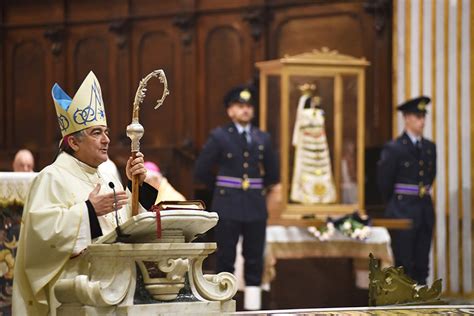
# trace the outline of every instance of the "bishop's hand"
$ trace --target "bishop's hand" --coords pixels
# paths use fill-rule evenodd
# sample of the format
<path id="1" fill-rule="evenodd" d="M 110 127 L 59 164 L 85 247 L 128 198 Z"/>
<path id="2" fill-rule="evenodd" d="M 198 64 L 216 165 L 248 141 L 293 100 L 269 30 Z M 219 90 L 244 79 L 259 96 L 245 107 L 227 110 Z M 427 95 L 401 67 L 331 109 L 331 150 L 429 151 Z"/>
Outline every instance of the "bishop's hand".
<path id="1" fill-rule="evenodd" d="M 100 194 L 99 193 L 101 186 L 102 185 L 98 184 L 90 194 L 88 198 L 94 208 L 96 214 L 99 216 L 105 215 L 115 210 L 114 199 L 114 193 Z M 126 205 L 128 200 L 127 195 L 125 191 L 117 191 L 116 194 L 117 203 L 116 208 L 117 210 L 121 208 Z"/>
<path id="2" fill-rule="evenodd" d="M 138 177 L 139 183 L 141 186 L 146 177 L 147 171 L 144 165 L 144 156 L 141 152 L 137 152 L 136 154 L 136 158 L 134 159 L 131 157 L 128 159 L 126 167 L 126 174 L 128 179 L 131 180 L 133 176 L 137 175 Z"/>

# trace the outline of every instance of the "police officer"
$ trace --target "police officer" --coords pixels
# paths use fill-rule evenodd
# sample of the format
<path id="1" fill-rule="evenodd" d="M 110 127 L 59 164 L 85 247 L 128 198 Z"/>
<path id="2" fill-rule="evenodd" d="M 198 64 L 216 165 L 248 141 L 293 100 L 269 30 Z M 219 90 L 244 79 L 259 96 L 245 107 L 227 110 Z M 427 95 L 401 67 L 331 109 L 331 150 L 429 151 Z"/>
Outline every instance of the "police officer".
<path id="1" fill-rule="evenodd" d="M 219 214 L 219 221 L 216 228 L 216 239 L 218 247 L 217 256 L 217 271 L 233 272 L 236 255 L 236 246 L 241 235 L 243 237 L 242 254 L 244 258 L 244 271 L 246 286 L 244 296 L 244 309 L 260 309 L 260 288 L 263 269 L 263 259 L 265 239 L 267 212 L 265 195 L 268 188 L 279 181 L 279 174 L 276 156 L 273 151 L 269 134 L 251 125 L 251 121 L 254 115 L 254 107 L 256 103 L 256 95 L 251 87 L 245 86 L 239 86 L 229 91 L 224 99 L 224 104 L 232 123 L 215 129 L 211 133 L 198 158 L 195 167 L 195 179 L 205 184 L 210 188 L 214 187 L 213 200 L 211 209 Z M 217 178 L 213 176 L 212 170 L 214 165 L 218 166 Z"/>
<path id="2" fill-rule="evenodd" d="M 386 210 L 387 217 L 394 218 L 407 218 L 412 220 L 412 227 L 407 230 L 399 230 L 391 233 L 393 250 L 396 266 L 403 266 L 407 274 L 420 284 L 426 284 L 426 280 L 429 270 L 429 255 L 435 216 L 430 190 L 436 175 L 436 145 L 422 136 L 425 123 L 426 107 L 430 101 L 429 97 L 422 96 L 406 102 L 397 107 L 403 114 L 405 129 L 402 135 L 393 141 L 386 144 L 381 154 L 381 158 L 378 164 L 378 184 L 387 203 Z"/>

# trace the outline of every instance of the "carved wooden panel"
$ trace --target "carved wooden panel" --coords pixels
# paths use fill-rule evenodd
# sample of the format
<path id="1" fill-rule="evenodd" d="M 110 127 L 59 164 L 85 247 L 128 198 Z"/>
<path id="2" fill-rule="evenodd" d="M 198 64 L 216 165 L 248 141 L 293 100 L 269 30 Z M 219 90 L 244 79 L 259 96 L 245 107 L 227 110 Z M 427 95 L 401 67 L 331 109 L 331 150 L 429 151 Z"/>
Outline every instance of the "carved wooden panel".
<path id="1" fill-rule="evenodd" d="M 139 80 L 155 69 L 163 69 L 167 77 L 169 89 L 174 92 L 168 96 L 163 106 L 156 110 L 154 108 L 157 100 L 161 97 L 163 89 L 159 80 L 155 79 L 149 81 L 149 87 L 146 93 L 146 97 L 141 107 L 141 114 L 142 124 L 147 127 L 146 135 L 143 139 L 143 144 L 154 147 L 174 146 L 179 132 L 175 127 L 175 121 L 169 118 L 176 118 L 177 113 L 176 108 L 176 85 L 175 71 L 173 62 L 176 51 L 176 48 L 170 35 L 165 32 L 158 30 L 143 33 L 139 41 L 138 48 L 138 53 L 136 59 L 138 66 L 137 80 L 134 81 L 138 87 Z"/>
<path id="2" fill-rule="evenodd" d="M 311 10 L 307 10 L 304 15 L 291 16 L 288 12 L 285 13 L 286 17 L 279 23 L 275 29 L 275 42 L 276 49 L 274 52 L 277 58 L 286 55 L 293 55 L 308 51 L 325 46 L 356 57 L 363 57 L 364 53 L 364 42 L 363 29 L 361 29 L 361 22 L 359 17 L 348 12 L 342 12 L 338 11 L 330 12 L 321 12 L 315 9 L 312 15 Z M 346 34 L 351 34 L 350 38 Z"/>
<path id="3" fill-rule="evenodd" d="M 54 108 L 48 99 L 49 94 L 46 88 L 50 81 L 51 76 L 49 65 L 51 57 L 48 43 L 42 35 L 42 30 L 34 29 L 18 29 L 4 34 L 4 56 L 5 60 L 3 77 L 5 81 L 3 86 L 4 92 L 4 111 L 2 115 L 5 123 L 2 127 L 5 132 L 5 149 L 27 147 L 33 150 L 45 150 L 50 143 L 51 135 L 51 125 L 55 119 L 52 115 Z"/>
<path id="4" fill-rule="evenodd" d="M 86 0 L 68 0 L 64 2 L 66 4 L 64 9 L 67 15 L 68 21 L 82 23 L 87 22 L 93 24 L 97 21 L 108 21 L 125 17 L 128 15 L 129 3 L 131 1 L 125 0 L 113 0 L 113 2 L 108 1 Z"/>
<path id="5" fill-rule="evenodd" d="M 38 161 L 51 161 L 50 155 L 46 154 L 52 147 L 52 126 L 56 126 L 56 118 L 52 115 L 54 111 L 47 88 L 51 81 L 51 71 L 50 64 L 51 58 L 48 41 L 43 37 L 43 30 L 30 28 L 12 30 L 4 33 L 4 41 L 2 41 L 4 61 L 2 76 L 2 91 L 4 98 L 1 99 L 3 109 L 2 114 L 3 123 L 1 127 L 5 134 L 3 138 L 4 142 L 0 158 L 0 170 L 11 170 L 11 160 L 18 149 L 25 147 L 33 151 Z"/>
<path id="6" fill-rule="evenodd" d="M 46 89 L 45 58 L 45 52 L 41 44 L 36 41 L 33 40 L 20 43 L 13 48 L 12 57 L 12 65 L 14 70 L 11 74 L 11 93 L 12 101 L 10 104 L 12 112 L 13 130 L 13 138 L 17 146 L 37 149 L 45 138 L 45 112 L 51 109 L 46 106 L 44 95 Z"/>
<path id="7" fill-rule="evenodd" d="M 380 122 L 390 123 L 390 114 L 384 109 L 390 109 L 391 100 L 390 55 L 390 22 L 383 28 L 377 28 L 376 17 L 367 10 L 364 2 L 336 2 L 322 1 L 299 5 L 275 7 L 270 25 L 269 46 L 270 58 L 278 58 L 287 54 L 292 55 L 308 51 L 325 46 L 343 53 L 357 57 L 364 57 L 371 62 L 371 66 L 367 69 L 366 98 L 366 117 L 367 127 L 374 133 L 367 133 L 366 140 L 367 147 L 381 145 L 389 136 L 390 128 Z M 390 6 L 379 8 L 379 14 L 387 15 L 390 11 Z"/>
<path id="8" fill-rule="evenodd" d="M 109 73 L 111 80 L 111 102 L 114 108 L 114 112 L 110 122 L 113 127 L 112 134 L 114 143 L 111 146 L 129 144 L 125 142 L 126 138 L 125 130 L 123 127 L 129 124 L 131 119 L 131 106 L 134 93 L 133 88 L 130 83 L 130 61 L 131 57 L 130 46 L 130 31 L 133 24 L 127 19 L 123 19 L 111 22 L 108 25 L 109 36 L 112 36 L 111 51 L 109 63 L 110 68 Z"/>
<path id="9" fill-rule="evenodd" d="M 190 116 L 193 112 L 183 110 L 183 95 L 188 87 L 185 82 L 191 79 L 192 69 L 182 70 L 182 45 L 179 30 L 175 27 L 170 19 L 164 19 L 160 21 L 142 21 L 134 23 L 131 36 L 132 74 L 132 99 L 140 80 L 155 69 L 164 69 L 166 76 L 170 93 L 161 107 L 155 110 L 156 102 L 161 96 L 163 91 L 163 86 L 156 77 L 149 81 L 145 99 L 141 106 L 140 115 L 140 122 L 145 128 L 145 134 L 141 142 L 141 148 L 147 159 L 157 163 L 162 171 L 168 176 L 170 181 L 181 190 L 187 179 L 181 174 L 191 167 L 191 164 L 184 165 L 178 156 L 176 150 L 183 138 L 183 132 L 193 126 L 183 127 L 183 116 Z M 186 195 L 191 196 L 189 188 L 188 191 Z"/>
<path id="10" fill-rule="evenodd" d="M 221 124 L 229 119 L 223 114 L 223 98 L 228 88 L 240 83 L 244 80 L 242 70 L 243 55 L 241 49 L 241 36 L 236 29 L 229 26 L 223 27 L 217 27 L 211 30 L 207 35 L 204 54 L 207 56 L 204 67 L 205 79 L 205 102 L 209 107 L 207 113 L 210 119 L 206 121 L 208 130 Z M 218 67 L 218 65 L 224 65 L 225 63 L 226 67 Z"/>
<path id="11" fill-rule="evenodd" d="M 246 29 L 243 24 L 242 16 L 237 14 L 223 14 L 217 17 L 211 15 L 202 17 L 198 31 L 199 68 L 198 75 L 199 93 L 199 128 L 198 143 L 201 144 L 205 141 L 210 130 L 229 121 L 223 103 L 223 98 L 228 90 L 236 85 L 247 82 L 251 79 L 253 72 L 253 62 L 250 53 L 251 41 L 250 34 L 245 32 Z"/>
<path id="12" fill-rule="evenodd" d="M 194 9 L 195 0 L 187 0 L 167 1 L 145 0 L 135 0 L 130 2 L 130 15 L 141 17 L 158 17 L 169 16 L 170 14 L 174 14 L 181 13 L 185 11 L 190 11 Z"/>
<path id="13" fill-rule="evenodd" d="M 69 83 L 71 96 L 76 92 L 86 76 L 91 70 L 96 75 L 101 85 L 104 102 L 108 105 L 110 92 L 108 72 L 108 63 L 109 51 L 106 38 L 100 35 L 91 35 L 81 38 L 76 41 L 72 39 L 71 44 L 73 52 L 71 56 L 72 61 L 70 64 L 71 67 L 72 83 Z M 111 109 L 107 106 L 106 111 Z"/>
<path id="14" fill-rule="evenodd" d="M 68 49 L 67 55 L 68 61 L 68 75 L 66 87 L 63 87 L 72 98 L 89 72 L 93 71 L 97 78 L 101 86 L 102 96 L 104 101 L 107 120 L 112 132 L 112 138 L 114 138 L 114 124 L 117 114 L 117 109 L 113 101 L 114 82 L 110 79 L 110 69 L 114 66 L 111 64 L 113 44 L 112 35 L 109 33 L 106 25 L 92 25 L 88 26 L 79 26 L 71 27 L 68 33 L 67 45 Z"/>
<path id="15" fill-rule="evenodd" d="M 4 23 L 9 26 L 40 25 L 44 23 L 60 23 L 64 18 L 64 10 L 65 0 L 43 0 L 41 1 L 3 1 L 0 4 L 3 8 L 4 14 L 2 15 L 4 18 Z"/>

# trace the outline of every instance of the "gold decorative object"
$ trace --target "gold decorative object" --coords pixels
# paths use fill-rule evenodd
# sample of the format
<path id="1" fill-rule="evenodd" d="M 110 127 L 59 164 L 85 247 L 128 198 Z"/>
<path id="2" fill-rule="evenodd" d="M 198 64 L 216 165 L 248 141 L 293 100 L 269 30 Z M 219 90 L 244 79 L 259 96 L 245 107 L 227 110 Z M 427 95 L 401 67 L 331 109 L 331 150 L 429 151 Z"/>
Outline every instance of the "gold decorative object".
<path id="1" fill-rule="evenodd" d="M 245 177 L 242 181 L 242 188 L 244 191 L 248 190 L 248 189 L 250 186 L 250 181 L 246 178 Z"/>
<path id="2" fill-rule="evenodd" d="M 280 156 L 280 170 L 282 190 L 282 218 L 292 220 L 310 216 L 314 216 L 323 220 L 328 216 L 338 216 L 352 213 L 356 209 L 364 213 L 364 186 L 365 112 L 365 68 L 371 64 L 364 58 L 358 58 L 324 47 L 306 53 L 255 63 L 260 72 L 260 93 L 259 122 L 260 128 L 271 133 L 275 140 Z M 315 118 L 322 113 L 320 124 L 315 124 L 314 129 L 309 136 L 315 138 L 312 143 L 304 148 L 303 160 L 307 162 L 314 159 L 320 160 L 319 167 L 324 168 L 320 163 L 325 162 L 327 177 L 333 178 L 332 182 L 326 179 L 320 182 L 326 185 L 326 197 L 321 199 L 303 198 L 294 198 L 298 194 L 292 195 L 293 179 L 299 176 L 294 167 L 297 163 L 297 148 L 292 146 L 292 136 L 297 120 L 298 99 L 308 95 L 312 106 L 319 110 L 313 112 Z M 315 175 L 314 166 L 307 164 L 303 168 Z M 315 187 L 316 181 L 307 192 L 323 192 Z M 305 180 L 301 176 L 300 187 L 305 187 Z"/>
<path id="3" fill-rule="evenodd" d="M 316 184 L 314 187 L 314 194 L 318 195 L 319 196 L 323 196 L 327 191 L 327 189 L 325 185 L 321 184 Z"/>
<path id="4" fill-rule="evenodd" d="M 134 99 L 133 108 L 132 121 L 130 125 L 128 125 L 126 131 L 127 135 L 131 140 L 131 146 L 132 158 L 136 158 L 136 154 L 140 149 L 140 140 L 144 134 L 144 128 L 139 122 L 139 116 L 140 104 L 144 101 L 147 84 L 150 79 L 156 76 L 164 86 L 163 93 L 160 99 L 157 100 L 157 103 L 154 109 L 158 109 L 163 103 L 166 97 L 169 93 L 167 81 L 164 71 L 160 69 L 159 70 L 155 70 L 141 80 Z M 134 176 L 132 179 L 132 214 L 133 216 L 138 214 L 138 176 Z"/>
<path id="5" fill-rule="evenodd" d="M 445 303 L 440 299 L 442 288 L 442 279 L 436 280 L 430 288 L 426 285 L 419 285 L 404 273 L 403 267 L 389 267 L 382 270 L 378 262 L 371 253 L 369 256 L 370 260 L 369 265 L 369 306 L 400 305 L 433 305 Z"/>
<path id="6" fill-rule="evenodd" d="M 298 88 L 301 92 L 302 94 L 307 95 L 313 95 L 316 90 L 316 86 L 315 84 L 305 83 L 303 84 L 298 86 Z"/>

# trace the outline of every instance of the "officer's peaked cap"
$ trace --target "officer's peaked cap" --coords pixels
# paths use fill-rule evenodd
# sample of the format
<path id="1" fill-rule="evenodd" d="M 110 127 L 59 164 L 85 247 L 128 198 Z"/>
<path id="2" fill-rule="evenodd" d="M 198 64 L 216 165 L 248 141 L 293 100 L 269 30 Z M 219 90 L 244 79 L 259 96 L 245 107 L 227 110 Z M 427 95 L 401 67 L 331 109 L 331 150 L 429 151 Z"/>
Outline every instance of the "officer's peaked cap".
<path id="1" fill-rule="evenodd" d="M 431 101 L 429 97 L 423 96 L 419 96 L 419 97 L 409 100 L 402 104 L 397 107 L 398 110 L 404 113 L 426 114 L 427 112 L 426 108 L 427 106 L 430 102 Z"/>
<path id="2" fill-rule="evenodd" d="M 257 104 L 257 94 L 255 90 L 252 86 L 246 85 L 240 85 L 233 88 L 225 95 L 224 100 L 224 106 L 227 108 L 234 103 L 245 103 L 254 106 Z"/>

